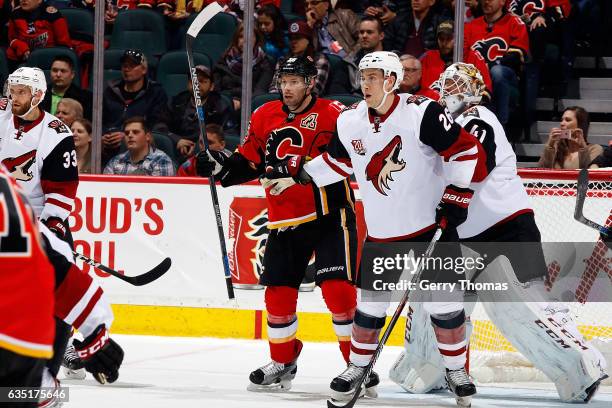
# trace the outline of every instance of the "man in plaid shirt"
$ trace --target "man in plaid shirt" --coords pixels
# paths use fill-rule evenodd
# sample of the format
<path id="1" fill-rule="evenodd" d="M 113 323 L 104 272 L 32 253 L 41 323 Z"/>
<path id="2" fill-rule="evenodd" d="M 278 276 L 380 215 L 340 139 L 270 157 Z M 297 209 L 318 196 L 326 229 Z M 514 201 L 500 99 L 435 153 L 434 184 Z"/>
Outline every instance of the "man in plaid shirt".
<path id="1" fill-rule="evenodd" d="M 175 167 L 171 158 L 162 151 L 155 148 L 152 144 L 152 134 L 146 125 L 143 117 L 134 117 L 126 120 L 124 124 L 125 141 L 127 146 L 127 151 L 119 154 L 112 158 L 104 169 L 104 174 L 135 175 L 164 176 L 175 176 Z"/>

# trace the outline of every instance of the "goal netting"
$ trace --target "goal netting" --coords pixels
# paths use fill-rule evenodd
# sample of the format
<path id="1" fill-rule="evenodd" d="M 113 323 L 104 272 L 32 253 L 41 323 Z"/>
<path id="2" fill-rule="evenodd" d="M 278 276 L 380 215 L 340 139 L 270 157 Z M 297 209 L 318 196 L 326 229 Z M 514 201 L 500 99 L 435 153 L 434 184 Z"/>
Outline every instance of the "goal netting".
<path id="1" fill-rule="evenodd" d="M 587 300 L 595 278 L 606 274 L 612 286 L 612 267 L 607 247 L 600 241 L 598 232 L 574 220 L 578 171 L 572 170 L 552 170 L 524 169 L 519 172 L 529 195 L 543 242 L 597 242 L 593 252 L 596 262 L 585 262 L 585 268 L 575 294 L 577 299 Z M 538 370 L 511 345 L 488 319 L 482 306 L 478 303 L 471 317 L 474 328 L 470 341 L 470 372 L 479 382 L 550 381 Z M 582 334 L 606 355 L 609 369 L 612 365 L 612 303 L 592 302 L 576 302 L 568 304 Z M 589 174 L 589 188 L 583 211 L 585 217 L 601 225 L 612 225 L 612 170 L 591 170 Z M 612 384 L 612 380 L 608 379 L 606 384 Z M 551 278 L 554 282 L 554 271 Z"/>

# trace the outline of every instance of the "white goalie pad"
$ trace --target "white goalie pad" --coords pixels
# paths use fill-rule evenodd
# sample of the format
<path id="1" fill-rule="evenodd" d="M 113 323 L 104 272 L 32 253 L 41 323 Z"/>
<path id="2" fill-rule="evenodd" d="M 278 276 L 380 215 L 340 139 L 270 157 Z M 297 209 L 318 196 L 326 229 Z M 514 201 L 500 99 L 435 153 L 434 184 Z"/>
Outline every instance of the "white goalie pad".
<path id="1" fill-rule="evenodd" d="M 509 261 L 504 255 L 492 261 L 477 279 L 478 283 L 497 282 L 508 282 L 508 290 L 484 291 L 478 293 L 481 302 L 490 319 L 512 345 L 522 353 L 534 366 L 542 371 L 555 385 L 561 400 L 567 402 L 584 401 L 587 396 L 585 390 L 597 381 L 605 377 L 606 362 L 601 353 L 586 341 L 578 331 L 575 323 L 568 313 L 569 309 L 560 302 L 547 302 L 542 295 L 544 289 L 542 280 L 523 284 L 519 282 Z M 524 302 L 517 301 L 524 298 Z"/>

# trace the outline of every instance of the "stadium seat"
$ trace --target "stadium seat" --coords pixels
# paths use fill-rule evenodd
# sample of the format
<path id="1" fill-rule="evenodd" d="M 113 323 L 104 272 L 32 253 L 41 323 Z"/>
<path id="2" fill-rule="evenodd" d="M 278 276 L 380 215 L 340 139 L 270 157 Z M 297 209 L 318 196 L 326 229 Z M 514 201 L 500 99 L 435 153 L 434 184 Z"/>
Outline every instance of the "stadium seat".
<path id="1" fill-rule="evenodd" d="M 288 24 L 291 24 L 292 22 L 301 21 L 305 21 L 305 17 L 301 15 L 292 13 L 283 13 L 284 16 Z"/>
<path id="2" fill-rule="evenodd" d="M 208 22 L 199 34 L 194 42 L 193 47 L 194 52 L 198 52 L 208 55 L 213 62 L 213 66 L 219 60 L 229 45 L 237 25 L 237 21 L 235 17 L 226 13 L 219 13 Z M 181 30 L 181 37 L 184 38 L 188 28 L 198 14 L 192 14 L 186 21 Z M 186 47 L 183 41 L 183 49 Z"/>
<path id="3" fill-rule="evenodd" d="M 265 103 L 271 101 L 275 100 L 279 100 L 279 94 L 277 93 L 270 93 L 268 94 L 264 94 L 253 97 L 251 103 L 251 112 L 255 111 L 258 108 Z"/>
<path id="4" fill-rule="evenodd" d="M 71 8 L 66 8 L 61 11 L 62 15 L 66 18 L 68 25 L 71 39 L 84 41 L 93 43 L 94 39 L 94 17 L 93 12 L 85 9 Z"/>
<path id="5" fill-rule="evenodd" d="M 347 63 L 340 57 L 333 55 L 327 55 L 330 65 L 328 81 L 326 87 L 325 94 L 349 94 L 352 89 L 350 82 Z"/>
<path id="6" fill-rule="evenodd" d="M 281 0 L 280 7 L 281 12 L 282 12 L 286 17 L 287 13 L 292 13 L 293 11 L 293 0 Z"/>
<path id="7" fill-rule="evenodd" d="M 9 74 L 8 68 L 8 64 L 6 55 L 5 50 L 4 48 L 0 48 L 0 84 L 3 86 Z M 0 93 L 2 93 L 2 90 L 0 90 Z"/>
<path id="8" fill-rule="evenodd" d="M 110 49 L 104 51 L 104 60 L 103 83 L 103 87 L 105 87 L 108 81 L 116 79 L 121 78 L 121 69 L 120 58 L 123 54 L 125 50 L 117 49 Z M 93 75 L 90 75 L 90 89 L 92 89 L 93 83 Z"/>
<path id="9" fill-rule="evenodd" d="M 165 29 L 165 24 L 162 16 L 151 10 L 135 9 L 123 11 L 119 13 L 115 21 L 110 44 L 110 49 L 134 49 L 142 51 L 147 57 L 149 64 L 152 68 L 156 67 L 158 57 L 165 53 L 167 49 Z"/>
<path id="10" fill-rule="evenodd" d="M 164 133 L 153 131 L 152 134 L 154 141 L 155 146 L 165 152 L 172 160 L 176 165 L 177 161 L 174 144 L 170 138 Z"/>
<path id="11" fill-rule="evenodd" d="M 31 53 L 27 63 L 28 66 L 34 66 L 43 70 L 47 81 L 50 82 L 50 71 L 53 59 L 59 55 L 66 55 L 73 61 L 75 74 L 73 82 L 76 86 L 80 85 L 80 69 L 78 57 L 75 52 L 68 48 L 64 47 L 51 47 L 47 48 L 40 48 L 34 49 Z"/>
<path id="12" fill-rule="evenodd" d="M 341 102 L 343 105 L 348 106 L 361 101 L 364 99 L 360 97 L 350 94 L 330 94 L 332 95 L 327 95 L 323 97 L 326 99 L 335 100 Z"/>
<path id="13" fill-rule="evenodd" d="M 156 75 L 156 81 L 161 83 L 169 99 L 186 89 L 187 81 L 189 77 L 189 69 L 187 57 L 185 51 L 172 51 L 163 55 L 159 62 Z M 205 65 L 212 69 L 212 64 L 211 60 L 207 55 L 199 53 L 194 53 L 194 61 L 195 65 Z"/>

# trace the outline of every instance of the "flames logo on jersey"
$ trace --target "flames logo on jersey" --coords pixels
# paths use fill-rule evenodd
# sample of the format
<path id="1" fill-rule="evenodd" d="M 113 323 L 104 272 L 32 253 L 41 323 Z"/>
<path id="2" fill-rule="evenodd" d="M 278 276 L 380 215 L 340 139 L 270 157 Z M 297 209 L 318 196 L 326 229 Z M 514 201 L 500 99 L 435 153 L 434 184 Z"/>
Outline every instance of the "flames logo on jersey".
<path id="1" fill-rule="evenodd" d="M 545 7 L 544 0 L 512 0 L 508 8 L 510 11 L 519 16 L 525 15 L 530 16 L 534 13 L 542 13 L 545 11 Z"/>
<path id="2" fill-rule="evenodd" d="M 366 176 L 367 180 L 372 182 L 376 190 L 387 197 L 386 190 L 390 190 L 389 181 L 394 181 L 391 173 L 403 170 L 406 165 L 404 160 L 398 159 L 402 148 L 402 143 L 400 135 L 396 135 L 382 150 L 374 154 L 370 160 L 366 168 Z"/>
<path id="3" fill-rule="evenodd" d="M 477 55 L 484 59 L 487 63 L 495 61 L 500 58 L 504 56 L 509 47 L 505 40 L 501 37 L 490 37 L 492 38 L 483 39 L 476 42 L 472 45 L 471 49 L 477 53 Z"/>
<path id="4" fill-rule="evenodd" d="M 264 209 L 257 215 L 247 222 L 251 229 L 245 234 L 245 237 L 256 242 L 256 243 L 252 250 L 254 257 L 250 258 L 253 268 L 254 275 L 259 279 L 263 271 L 263 261 L 266 244 L 269 231 L 267 227 L 268 220 L 267 213 L 267 209 Z"/>
<path id="5" fill-rule="evenodd" d="M 68 127 L 60 120 L 54 120 L 50 122 L 49 121 L 48 127 L 54 130 L 59 134 L 64 133 L 68 133 Z"/>
<path id="6" fill-rule="evenodd" d="M 36 160 L 36 150 L 31 151 L 17 157 L 10 157 L 2 160 L 2 164 L 7 168 L 13 178 L 20 181 L 28 181 L 32 179 L 33 175 L 30 170 L 30 168 Z"/>

